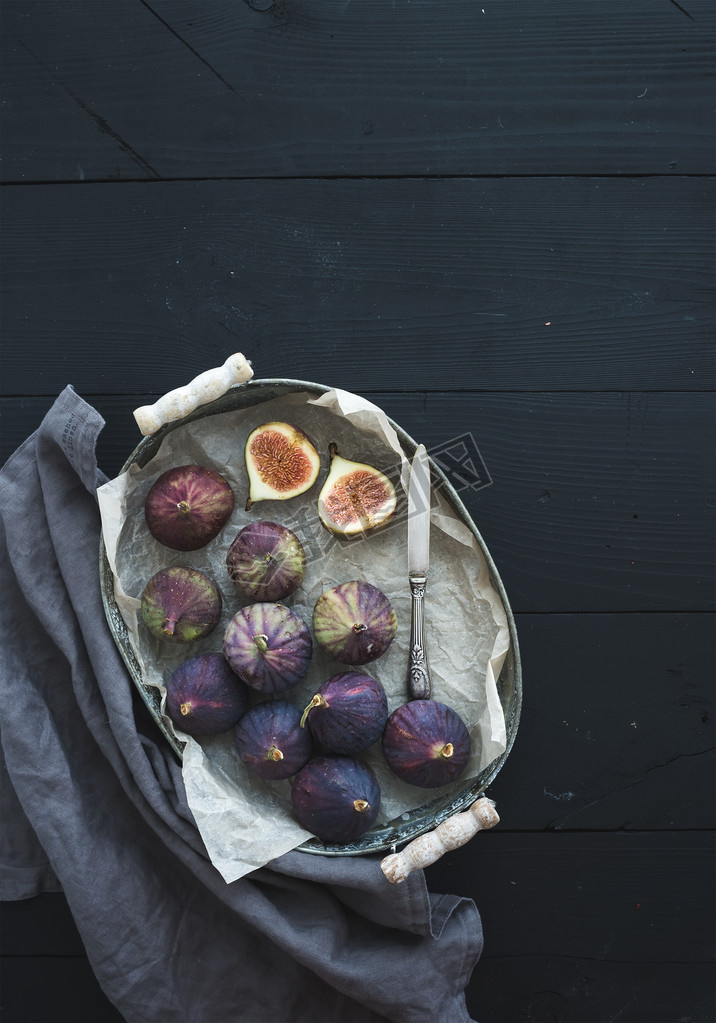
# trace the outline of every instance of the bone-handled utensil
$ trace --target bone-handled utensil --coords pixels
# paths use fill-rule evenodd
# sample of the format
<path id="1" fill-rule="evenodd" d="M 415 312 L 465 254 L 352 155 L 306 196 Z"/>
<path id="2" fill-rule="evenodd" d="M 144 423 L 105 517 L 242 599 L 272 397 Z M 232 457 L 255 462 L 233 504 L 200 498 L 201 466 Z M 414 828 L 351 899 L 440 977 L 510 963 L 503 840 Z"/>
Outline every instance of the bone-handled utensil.
<path id="1" fill-rule="evenodd" d="M 228 358 L 222 366 L 210 369 L 197 376 L 188 384 L 167 393 L 152 405 L 140 407 L 134 411 L 134 417 L 143 435 L 148 436 L 156 432 L 164 425 L 182 418 L 201 406 L 219 398 L 233 385 L 247 381 L 254 375 L 251 366 L 242 353 L 235 353 Z"/>
<path id="2" fill-rule="evenodd" d="M 429 464 L 425 445 L 419 445 L 413 458 L 408 489 L 408 570 L 411 595 L 411 623 L 408 677 L 408 692 L 411 699 L 431 699 L 431 682 L 426 648 L 425 631 L 424 604 L 429 566 L 430 512 L 431 493 Z"/>
<path id="3" fill-rule="evenodd" d="M 380 864 L 382 872 L 391 883 L 396 884 L 402 883 L 412 871 L 422 869 L 434 863 L 446 852 L 456 849 L 465 844 L 481 830 L 488 830 L 500 822 L 493 801 L 485 797 L 481 797 L 472 804 L 467 811 L 454 815 L 441 823 L 432 831 L 422 835 L 413 840 L 402 850 L 385 857 Z"/>

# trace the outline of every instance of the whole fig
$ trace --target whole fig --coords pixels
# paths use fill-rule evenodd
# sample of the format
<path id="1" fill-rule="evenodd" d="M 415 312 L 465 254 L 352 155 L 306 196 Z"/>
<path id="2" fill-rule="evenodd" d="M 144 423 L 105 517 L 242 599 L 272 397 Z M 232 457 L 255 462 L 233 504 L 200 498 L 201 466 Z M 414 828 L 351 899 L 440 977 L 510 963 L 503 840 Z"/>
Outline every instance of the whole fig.
<path id="1" fill-rule="evenodd" d="M 298 684 L 307 672 L 312 652 L 312 643 L 309 628 L 295 612 L 283 605 L 276 603 L 254 603 L 238 611 L 226 628 L 223 644 L 224 655 L 232 668 L 251 688 L 262 692 L 273 693 L 284 691 Z"/>
<path id="2" fill-rule="evenodd" d="M 198 737 L 220 734 L 233 728 L 249 707 L 249 690 L 231 669 L 221 653 L 203 653 L 187 659 L 174 671 L 167 684 L 166 710 L 173 723 L 187 734 Z"/>
<path id="3" fill-rule="evenodd" d="M 313 626 L 316 642 L 340 662 L 352 665 L 361 665 L 374 660 L 384 654 L 394 639 L 397 631 L 397 620 L 395 612 L 388 598 L 378 588 L 367 582 L 355 580 L 329 588 L 316 601 L 313 614 Z"/>
<path id="4" fill-rule="evenodd" d="M 389 717 L 383 734 L 382 749 L 387 765 L 396 776 L 409 783 L 422 788 L 438 787 L 452 782 L 459 777 L 468 762 L 471 745 L 468 729 L 458 714 L 447 705 L 429 699 L 411 701 L 396 708 Z"/>
<path id="5" fill-rule="evenodd" d="M 368 748 L 381 737 L 388 715 L 388 705 L 386 693 L 380 682 L 370 676 L 356 672 L 344 672 L 334 676 L 321 686 L 304 711 L 301 721 L 302 725 L 308 724 L 313 735 L 324 749 L 338 754 L 356 754 Z"/>
<path id="6" fill-rule="evenodd" d="M 294 705 L 284 700 L 270 700 L 254 705 L 241 719 L 235 729 L 235 745 L 240 758 L 249 769 L 264 779 L 274 781 L 290 777 L 303 767 L 312 755 L 312 744 L 310 734 L 300 727 L 300 713 Z"/>
<path id="7" fill-rule="evenodd" d="M 145 500 L 145 519 L 150 532 L 163 545 L 176 550 L 191 551 L 204 547 L 215 538 L 230 518 L 234 507 L 234 494 L 227 480 L 214 470 L 195 464 L 190 464 L 169 469 L 160 475 L 152 486 Z"/>
<path id="8" fill-rule="evenodd" d="M 271 602 L 283 599 L 295 591 L 303 580 L 306 563 L 305 551 L 297 536 L 288 528 L 273 522 L 263 521 L 249 524 L 240 530 L 227 552 L 226 563 L 231 580 L 242 595 L 259 602 Z"/>
<path id="9" fill-rule="evenodd" d="M 345 843 L 357 839 L 372 826 L 378 814 L 381 798 L 378 782 L 370 769 L 355 759 L 343 756 L 323 756 L 312 759 L 294 778 L 291 795 L 294 814 L 299 823 L 325 843 Z"/>
<path id="10" fill-rule="evenodd" d="M 219 622 L 222 604 L 220 594 L 214 583 L 204 574 L 195 569 L 177 566 L 159 570 L 147 583 L 141 598 L 141 617 L 148 630 L 156 637 L 177 643 L 192 642 L 209 634 Z"/>

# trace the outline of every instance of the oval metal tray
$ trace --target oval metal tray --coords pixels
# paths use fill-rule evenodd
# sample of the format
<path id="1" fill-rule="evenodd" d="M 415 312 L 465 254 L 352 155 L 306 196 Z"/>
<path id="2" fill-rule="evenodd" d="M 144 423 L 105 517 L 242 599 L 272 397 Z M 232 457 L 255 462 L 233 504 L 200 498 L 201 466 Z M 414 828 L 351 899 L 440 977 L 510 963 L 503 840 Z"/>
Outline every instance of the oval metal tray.
<path id="1" fill-rule="evenodd" d="M 459 782 L 450 794 L 411 810 L 385 825 L 371 829 L 358 841 L 344 845 L 330 845 L 313 838 L 299 846 L 301 851 L 324 855 L 359 855 L 392 849 L 432 829 L 454 814 L 464 810 L 483 794 L 498 773 L 508 756 L 514 742 L 519 722 L 522 697 L 521 667 L 515 622 L 501 579 L 487 548 L 467 510 L 442 470 L 431 460 L 430 465 L 434 480 L 439 480 L 440 491 L 458 516 L 473 533 L 486 559 L 492 583 L 503 603 L 509 627 L 510 646 L 497 683 L 499 696 L 505 717 L 507 742 L 505 750 L 475 778 L 461 787 Z M 308 392 L 318 396 L 330 391 L 330 387 L 306 381 L 285 379 L 254 379 L 231 389 L 215 401 L 202 407 L 180 420 L 162 427 L 157 433 L 141 441 L 122 467 L 122 473 L 135 464 L 142 468 L 155 456 L 167 434 L 189 422 L 226 412 L 242 409 L 299 391 Z M 182 759 L 183 745 L 168 728 L 160 712 L 160 694 L 156 687 L 145 684 L 139 664 L 131 647 L 127 628 L 114 598 L 114 580 L 102 539 L 100 545 L 100 578 L 103 604 L 110 629 L 135 685 L 154 720 L 177 756 Z M 399 425 L 389 419 L 408 457 L 412 458 L 418 444 Z"/>

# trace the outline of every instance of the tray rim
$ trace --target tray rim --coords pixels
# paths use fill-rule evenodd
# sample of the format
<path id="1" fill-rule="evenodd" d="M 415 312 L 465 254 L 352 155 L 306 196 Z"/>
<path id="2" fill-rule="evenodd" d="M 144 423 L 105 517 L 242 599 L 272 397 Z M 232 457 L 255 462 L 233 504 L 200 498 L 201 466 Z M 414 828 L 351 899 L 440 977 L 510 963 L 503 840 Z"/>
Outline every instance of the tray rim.
<path id="1" fill-rule="evenodd" d="M 487 564 L 491 582 L 501 599 L 507 619 L 510 644 L 497 684 L 505 718 L 507 735 L 505 750 L 462 789 L 457 781 L 453 793 L 408 811 L 406 818 L 401 817 L 369 830 L 358 841 L 344 845 L 324 844 L 314 837 L 297 847 L 298 851 L 327 856 L 363 855 L 391 850 L 431 830 L 454 814 L 464 810 L 481 797 L 500 771 L 514 744 L 521 716 L 522 700 L 522 670 L 515 620 L 502 580 L 485 542 L 461 499 L 440 467 L 429 457 L 431 476 L 439 481 L 439 489 L 475 537 Z M 331 386 L 290 378 L 253 378 L 249 381 L 231 387 L 220 397 L 178 420 L 164 425 L 155 433 L 141 440 L 123 464 L 119 476 L 135 464 L 144 467 L 159 449 L 165 436 L 179 427 L 195 420 L 242 408 L 241 395 L 278 387 L 282 393 L 264 397 L 257 395 L 257 402 L 249 402 L 245 407 L 295 392 L 307 391 L 319 396 L 335 389 Z M 157 688 L 144 682 L 140 666 L 129 642 L 128 630 L 114 597 L 114 579 L 105 548 L 103 532 L 100 531 L 99 566 L 102 602 L 109 628 L 134 684 L 153 719 L 179 761 L 183 759 L 184 744 L 168 728 L 157 709 Z M 410 458 L 419 445 L 403 428 L 383 412 Z M 510 686 L 508 703 L 503 698 L 508 673 Z"/>

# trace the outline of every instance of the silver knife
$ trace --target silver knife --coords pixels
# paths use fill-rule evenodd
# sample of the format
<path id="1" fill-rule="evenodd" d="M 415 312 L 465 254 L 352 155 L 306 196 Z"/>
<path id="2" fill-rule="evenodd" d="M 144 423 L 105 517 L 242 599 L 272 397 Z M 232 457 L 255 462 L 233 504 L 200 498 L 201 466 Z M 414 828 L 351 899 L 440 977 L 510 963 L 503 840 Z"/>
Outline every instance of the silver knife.
<path id="1" fill-rule="evenodd" d="M 430 510 L 431 492 L 429 463 L 425 446 L 419 444 L 412 462 L 408 490 L 408 570 L 411 595 L 411 624 L 408 679 L 408 690 L 410 699 L 431 699 L 431 683 L 425 641 L 424 610 L 424 599 L 429 567 Z"/>

